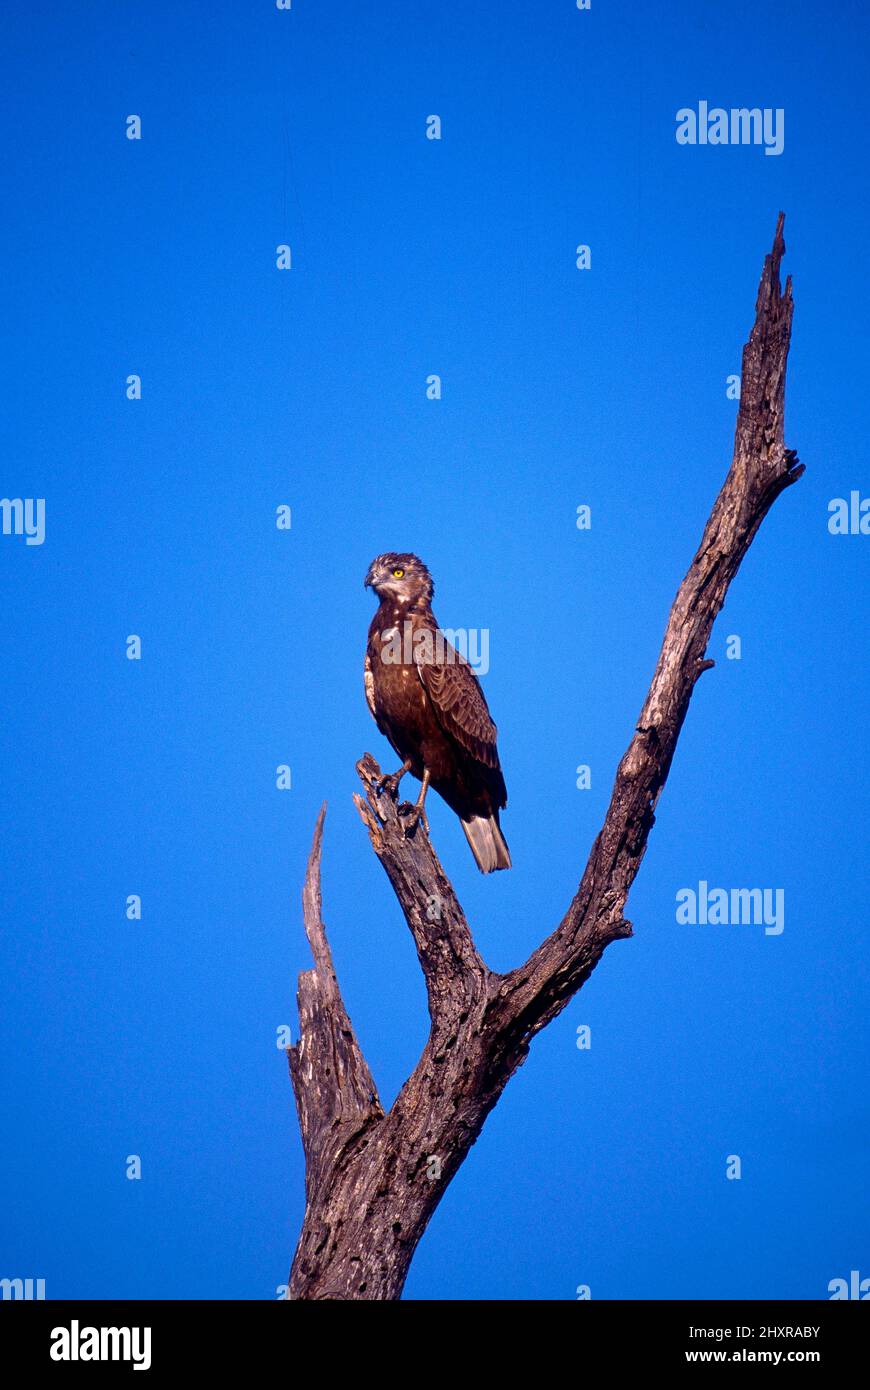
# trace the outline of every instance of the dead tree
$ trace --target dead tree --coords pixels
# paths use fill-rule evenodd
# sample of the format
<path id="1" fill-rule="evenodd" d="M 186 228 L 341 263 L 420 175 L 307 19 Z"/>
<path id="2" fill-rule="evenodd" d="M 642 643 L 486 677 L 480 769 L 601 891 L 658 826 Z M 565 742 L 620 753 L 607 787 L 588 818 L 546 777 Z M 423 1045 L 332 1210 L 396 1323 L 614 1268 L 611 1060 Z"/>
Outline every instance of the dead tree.
<path id="1" fill-rule="evenodd" d="M 587 979 L 610 943 L 633 935 L 623 909 L 639 868 L 695 684 L 712 663 L 705 655 L 713 624 L 744 556 L 771 504 L 804 470 L 784 443 L 784 391 L 793 307 L 790 278 L 782 292 L 779 271 L 784 249 L 781 214 L 771 252 L 764 261 L 751 336 L 744 350 L 733 462 L 707 522 L 700 545 L 674 600 L 654 676 L 632 738 L 618 768 L 608 810 L 577 890 L 561 923 L 522 965 L 504 975 L 490 971 L 478 953 L 463 911 L 428 838 L 420 827 L 406 838 L 393 799 L 377 789 L 378 765 L 368 753 L 357 766 L 366 793 L 355 801 L 414 938 L 428 993 L 431 1030 L 421 1057 L 386 1115 L 343 1002 L 321 916 L 320 859 L 324 812 L 318 818 L 303 894 L 304 922 L 316 965 L 299 978 L 300 1040 L 288 1052 L 306 1162 L 306 1210 L 290 1278 L 291 1299 L 399 1299 L 413 1253 L 434 1211 L 536 1033 L 557 1016 Z"/>

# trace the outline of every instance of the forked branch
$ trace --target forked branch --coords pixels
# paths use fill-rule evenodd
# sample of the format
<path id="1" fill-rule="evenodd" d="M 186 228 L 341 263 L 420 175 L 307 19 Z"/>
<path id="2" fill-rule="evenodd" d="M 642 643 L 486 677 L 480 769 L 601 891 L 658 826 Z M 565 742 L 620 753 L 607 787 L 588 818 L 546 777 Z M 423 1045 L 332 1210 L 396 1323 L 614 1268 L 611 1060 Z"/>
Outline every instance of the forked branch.
<path id="1" fill-rule="evenodd" d="M 306 1161 L 306 1213 L 291 1275 L 291 1298 L 386 1299 L 399 1298 L 414 1250 L 439 1200 L 536 1033 L 557 1015 L 590 975 L 610 942 L 633 934 L 623 909 L 639 868 L 695 684 L 712 662 L 705 657 L 711 630 L 739 566 L 771 504 L 804 470 L 784 444 L 784 391 L 793 306 L 790 279 L 781 290 L 779 270 L 785 248 L 781 214 L 771 252 L 765 259 L 752 330 L 743 354 L 740 402 L 732 463 L 703 533 L 700 545 L 673 603 L 656 669 L 631 742 L 620 762 L 608 810 L 576 893 L 561 923 L 522 966 L 502 976 L 489 971 L 475 948 L 468 922 L 427 836 L 418 830 L 407 837 L 392 798 L 378 787 L 379 766 L 369 754 L 357 765 L 366 795 L 354 798 L 414 938 L 428 993 L 431 1029 L 421 1057 L 388 1114 L 384 1114 L 341 998 L 320 914 L 319 869 L 323 811 L 318 820 L 303 896 L 305 924 L 316 967 L 299 978 L 300 1041 L 289 1053 Z"/>

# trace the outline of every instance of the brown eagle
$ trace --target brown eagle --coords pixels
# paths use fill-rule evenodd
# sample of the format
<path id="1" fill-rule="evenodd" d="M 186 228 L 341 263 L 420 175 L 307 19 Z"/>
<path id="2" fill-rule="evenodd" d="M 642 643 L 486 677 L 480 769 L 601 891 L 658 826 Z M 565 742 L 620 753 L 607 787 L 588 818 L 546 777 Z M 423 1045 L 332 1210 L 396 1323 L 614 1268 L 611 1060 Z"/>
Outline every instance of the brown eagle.
<path id="1" fill-rule="evenodd" d="M 378 726 L 403 761 L 399 771 L 380 780 L 395 797 L 401 778 L 409 771 L 423 783 L 416 805 L 402 804 L 399 812 L 410 813 L 409 828 L 421 820 L 428 832 L 424 801 L 430 783 L 459 817 L 479 869 L 485 873 L 511 867 L 510 854 L 499 824 L 499 809 L 506 805 L 507 795 L 496 746 L 497 732 L 475 672 L 441 633 L 431 607 L 434 585 L 427 567 L 415 554 L 386 552 L 372 562 L 364 582 L 381 600 L 369 630 L 365 662 L 365 688 L 368 705 Z"/>

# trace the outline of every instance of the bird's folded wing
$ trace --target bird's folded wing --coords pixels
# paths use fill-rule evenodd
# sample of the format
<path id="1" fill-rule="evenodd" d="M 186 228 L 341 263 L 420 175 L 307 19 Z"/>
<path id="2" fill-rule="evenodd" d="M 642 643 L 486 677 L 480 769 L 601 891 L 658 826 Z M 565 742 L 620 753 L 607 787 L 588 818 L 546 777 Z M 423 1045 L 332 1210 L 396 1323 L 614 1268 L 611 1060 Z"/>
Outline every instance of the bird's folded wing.
<path id="1" fill-rule="evenodd" d="M 439 722 L 446 733 L 457 741 L 473 758 L 491 768 L 497 768 L 499 763 L 496 745 L 497 731 L 478 680 L 469 664 L 447 641 L 439 643 L 435 649 L 416 656 L 417 670 Z"/>

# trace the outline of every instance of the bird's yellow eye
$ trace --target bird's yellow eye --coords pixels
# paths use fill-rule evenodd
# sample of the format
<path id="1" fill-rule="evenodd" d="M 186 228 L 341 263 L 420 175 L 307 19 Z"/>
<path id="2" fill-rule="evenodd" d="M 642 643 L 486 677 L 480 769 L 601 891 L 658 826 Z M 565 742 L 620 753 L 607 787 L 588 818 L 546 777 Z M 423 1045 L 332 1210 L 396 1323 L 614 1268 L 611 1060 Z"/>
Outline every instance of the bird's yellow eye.
<path id="1" fill-rule="evenodd" d="M 392 572 L 393 577 L 400 579 L 404 577 L 405 571 L 401 568 L 395 568 Z"/>

